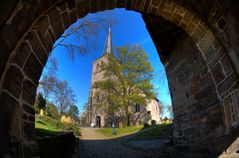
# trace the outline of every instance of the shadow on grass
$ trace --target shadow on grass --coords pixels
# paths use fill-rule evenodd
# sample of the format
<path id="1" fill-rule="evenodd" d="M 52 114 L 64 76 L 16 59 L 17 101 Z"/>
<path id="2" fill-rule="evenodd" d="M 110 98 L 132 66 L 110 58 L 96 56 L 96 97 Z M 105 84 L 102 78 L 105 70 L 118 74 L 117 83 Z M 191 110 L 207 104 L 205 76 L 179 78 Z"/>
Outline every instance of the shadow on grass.
<path id="1" fill-rule="evenodd" d="M 163 139 L 167 138 L 168 139 L 172 139 L 173 132 L 172 123 L 168 124 L 162 124 L 154 126 L 152 126 L 144 128 L 141 129 L 136 136 L 129 140 L 142 140 L 159 139 Z"/>
<path id="2" fill-rule="evenodd" d="M 47 124 L 41 121 L 38 120 L 36 121 L 35 122 L 40 124 L 48 126 L 47 125 Z"/>
<path id="3" fill-rule="evenodd" d="M 35 129 L 37 138 L 51 137 L 54 136 L 60 135 L 68 132 L 61 132 L 48 130 L 46 129 L 37 128 Z"/>

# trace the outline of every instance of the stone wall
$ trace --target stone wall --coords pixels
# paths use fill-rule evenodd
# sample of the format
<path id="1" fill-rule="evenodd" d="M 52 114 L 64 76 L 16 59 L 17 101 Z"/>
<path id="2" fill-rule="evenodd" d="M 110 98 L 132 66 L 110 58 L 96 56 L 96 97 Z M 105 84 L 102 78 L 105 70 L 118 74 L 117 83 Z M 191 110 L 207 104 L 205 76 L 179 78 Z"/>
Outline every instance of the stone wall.
<path id="1" fill-rule="evenodd" d="M 211 74 L 204 76 L 207 78 L 203 85 L 196 85 L 203 88 L 195 98 L 201 98 L 202 106 L 207 106 L 212 105 L 213 109 L 207 110 L 203 108 L 199 108 L 200 113 L 208 119 L 200 119 L 206 123 L 198 123 L 203 126 L 214 124 L 214 117 L 218 117 L 215 125 L 208 135 L 205 131 L 201 131 L 209 138 L 204 140 L 224 140 L 218 138 L 218 134 L 230 136 L 238 124 L 237 117 L 235 122 L 233 117 L 234 109 L 238 109 L 238 76 L 239 72 L 238 33 L 238 0 L 232 0 L 143 0 L 71 0 L 67 1 L 59 0 L 53 0 L 49 1 L 45 0 L 31 1 L 15 0 L 2 2 L 0 6 L 2 13 L 0 16 L 0 41 L 1 45 L 0 52 L 1 55 L 0 60 L 0 156 L 13 157 L 33 157 L 38 155 L 38 147 L 35 139 L 34 126 L 34 111 L 32 106 L 36 95 L 36 90 L 41 73 L 45 65 L 53 44 L 68 27 L 79 18 L 83 18 L 86 14 L 117 8 L 124 8 L 142 13 L 142 14 L 164 19 L 169 24 L 160 26 L 154 22 L 146 20 L 145 21 L 160 56 L 166 67 L 172 50 L 177 50 L 175 46 L 179 47 L 176 36 L 180 31 L 185 31 L 192 40 L 201 55 L 206 66 L 204 74 Z M 190 124 L 196 124 L 192 120 L 188 121 L 184 113 L 188 113 L 186 109 L 180 112 L 175 119 L 182 123 L 176 123 L 175 130 L 182 128 L 176 125 Z M 176 72 L 177 76 L 174 78 L 178 78 L 185 73 Z M 186 103 L 176 103 L 183 105 L 191 105 L 193 101 Z M 199 69 L 192 72 L 198 73 L 203 70 Z M 176 85 L 170 84 L 170 90 Z M 174 75 L 168 79 L 173 81 Z M 180 71 L 187 73 L 184 69 L 180 69 Z M 207 92 L 209 97 L 203 97 Z M 181 66 L 176 64 L 175 69 Z M 217 99 L 213 97 L 216 92 Z M 222 121 L 223 123 L 219 125 L 217 123 Z M 186 79 L 192 80 L 190 76 Z M 189 98 L 192 94 L 188 93 Z M 170 25 L 173 24 L 178 27 Z M 169 43 L 173 45 L 167 45 Z"/>
<path id="2" fill-rule="evenodd" d="M 221 136 L 225 131 L 225 126 L 223 120 L 223 110 L 214 85 L 213 80 L 207 68 L 207 66 L 195 44 L 185 33 L 181 33 L 178 38 L 178 42 L 176 44 L 176 49 L 172 51 L 168 58 L 168 62 L 165 68 L 167 73 L 168 81 L 170 88 L 175 119 L 174 120 L 174 138 L 175 144 L 185 144 L 189 145 L 202 143 L 205 144 L 213 144 L 213 140 L 217 136 Z"/>

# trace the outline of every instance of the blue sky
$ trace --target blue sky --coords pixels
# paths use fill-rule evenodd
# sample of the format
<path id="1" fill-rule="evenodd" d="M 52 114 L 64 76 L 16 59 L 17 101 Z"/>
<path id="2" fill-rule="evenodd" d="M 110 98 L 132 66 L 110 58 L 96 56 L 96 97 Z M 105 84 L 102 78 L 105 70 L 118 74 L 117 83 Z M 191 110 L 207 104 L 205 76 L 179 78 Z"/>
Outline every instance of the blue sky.
<path id="1" fill-rule="evenodd" d="M 144 22 L 140 14 L 132 11 L 127 11 L 124 9 L 113 9 L 115 10 L 108 11 L 103 12 L 104 15 L 107 12 L 107 15 L 111 15 L 115 19 L 117 23 L 111 27 L 112 31 L 113 47 L 122 46 L 126 44 L 141 44 L 143 48 L 147 53 L 154 69 L 154 78 L 153 82 L 152 82 L 157 90 L 158 95 L 158 99 L 165 104 L 171 105 L 171 100 L 168 88 L 168 85 L 163 66 L 161 63 L 155 47 L 147 30 Z M 86 55 L 76 56 L 73 62 L 64 48 L 58 47 L 53 50 L 52 55 L 54 57 L 58 60 L 58 69 L 57 76 L 62 80 L 67 80 L 72 88 L 76 94 L 77 98 L 77 105 L 81 111 L 84 102 L 85 104 L 88 100 L 88 97 L 91 80 L 92 62 L 98 58 L 103 54 L 103 50 L 107 31 L 102 29 L 98 42 L 99 42 L 99 46 L 97 52 L 90 52 Z M 81 43 L 76 39 L 71 37 L 67 41 L 73 43 Z M 102 13 L 88 14 L 93 18 L 98 16 Z"/>

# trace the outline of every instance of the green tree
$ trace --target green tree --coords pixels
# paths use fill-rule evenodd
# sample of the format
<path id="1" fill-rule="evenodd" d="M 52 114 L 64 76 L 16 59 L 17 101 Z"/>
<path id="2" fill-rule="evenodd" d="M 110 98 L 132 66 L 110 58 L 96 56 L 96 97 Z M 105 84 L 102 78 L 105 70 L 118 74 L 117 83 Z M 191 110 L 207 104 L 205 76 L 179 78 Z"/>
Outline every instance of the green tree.
<path id="1" fill-rule="evenodd" d="M 38 93 L 36 97 L 34 108 L 35 107 L 36 114 L 37 113 L 39 113 L 40 109 L 44 109 L 45 111 L 46 105 L 46 101 L 43 96 L 42 93 Z"/>
<path id="2" fill-rule="evenodd" d="M 97 98 L 101 98 L 97 105 L 98 108 L 103 108 L 109 115 L 113 115 L 117 112 L 124 111 L 123 116 L 124 118 L 123 123 L 126 125 L 130 125 L 130 118 L 132 114 L 131 105 L 138 104 L 142 105 L 146 105 L 147 101 L 156 97 L 154 91 L 151 81 L 153 78 L 153 69 L 150 63 L 147 55 L 140 45 L 125 45 L 127 46 L 117 47 L 117 55 L 116 59 L 113 55 L 109 55 L 108 62 L 102 63 L 100 67 L 100 71 L 104 74 L 104 81 L 99 81 L 94 84 L 94 88 L 99 89 L 95 95 Z"/>
<path id="3" fill-rule="evenodd" d="M 55 119 L 58 119 L 59 115 L 59 113 L 57 107 L 57 106 L 52 103 L 47 103 L 47 109 L 46 107 L 47 115 Z"/>
<path id="4" fill-rule="evenodd" d="M 71 105 L 67 113 L 70 117 L 72 117 L 75 121 L 78 120 L 79 116 L 79 110 L 77 106 L 75 105 Z"/>

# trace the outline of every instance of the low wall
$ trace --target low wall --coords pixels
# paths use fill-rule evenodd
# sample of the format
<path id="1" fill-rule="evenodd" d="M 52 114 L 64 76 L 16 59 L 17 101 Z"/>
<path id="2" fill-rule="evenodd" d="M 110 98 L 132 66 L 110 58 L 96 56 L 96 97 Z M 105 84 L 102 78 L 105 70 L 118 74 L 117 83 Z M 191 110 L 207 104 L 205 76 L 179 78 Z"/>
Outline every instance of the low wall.
<path id="1" fill-rule="evenodd" d="M 40 151 L 40 157 L 43 158 L 68 158 L 72 157 L 73 154 L 76 141 L 76 139 L 73 133 L 65 133 L 54 136 L 42 138 L 39 138 L 37 139 Z"/>

